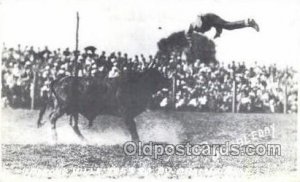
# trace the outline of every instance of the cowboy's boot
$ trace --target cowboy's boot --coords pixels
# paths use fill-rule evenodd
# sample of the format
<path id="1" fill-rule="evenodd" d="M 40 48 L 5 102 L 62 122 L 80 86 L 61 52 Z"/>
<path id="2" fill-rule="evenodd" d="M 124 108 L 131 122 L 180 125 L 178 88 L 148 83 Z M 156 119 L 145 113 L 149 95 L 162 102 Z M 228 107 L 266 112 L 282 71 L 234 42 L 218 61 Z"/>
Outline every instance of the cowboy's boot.
<path id="1" fill-rule="evenodd" d="M 248 26 L 254 28 L 258 33 L 259 31 L 259 26 L 255 21 L 254 19 L 248 19 Z"/>

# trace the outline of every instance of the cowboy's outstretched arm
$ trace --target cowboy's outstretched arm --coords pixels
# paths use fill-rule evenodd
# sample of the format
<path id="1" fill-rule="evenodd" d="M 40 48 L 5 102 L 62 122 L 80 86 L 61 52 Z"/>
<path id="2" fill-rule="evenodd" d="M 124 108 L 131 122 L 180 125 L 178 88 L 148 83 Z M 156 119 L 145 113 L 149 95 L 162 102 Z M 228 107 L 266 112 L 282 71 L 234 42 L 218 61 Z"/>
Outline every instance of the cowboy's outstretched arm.
<path id="1" fill-rule="evenodd" d="M 193 25 L 191 23 L 187 32 L 188 35 L 191 35 L 193 33 L 194 29 Z"/>

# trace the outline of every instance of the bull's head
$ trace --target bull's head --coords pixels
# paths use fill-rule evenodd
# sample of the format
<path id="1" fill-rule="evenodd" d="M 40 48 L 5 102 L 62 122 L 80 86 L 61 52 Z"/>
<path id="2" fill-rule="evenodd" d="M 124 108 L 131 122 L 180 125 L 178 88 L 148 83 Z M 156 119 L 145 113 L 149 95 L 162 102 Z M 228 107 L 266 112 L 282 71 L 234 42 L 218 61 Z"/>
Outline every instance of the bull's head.
<path id="1" fill-rule="evenodd" d="M 153 92 L 156 92 L 164 88 L 169 88 L 171 83 L 170 79 L 167 78 L 167 76 L 159 71 L 158 72 L 157 66 L 155 62 L 156 61 L 154 61 L 150 63 L 144 74 L 145 74 L 145 77 L 153 90 Z"/>

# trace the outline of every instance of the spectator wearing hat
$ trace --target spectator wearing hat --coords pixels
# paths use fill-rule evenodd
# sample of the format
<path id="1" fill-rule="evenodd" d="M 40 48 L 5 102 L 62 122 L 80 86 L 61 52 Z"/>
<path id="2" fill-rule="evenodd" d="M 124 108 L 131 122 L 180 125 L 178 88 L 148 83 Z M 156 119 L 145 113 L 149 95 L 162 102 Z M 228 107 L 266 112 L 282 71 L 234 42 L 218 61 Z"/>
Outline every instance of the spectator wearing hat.
<path id="1" fill-rule="evenodd" d="M 69 49 L 70 48 L 66 48 L 63 52 L 63 55 L 67 57 L 71 55 L 71 53 Z"/>
<path id="2" fill-rule="evenodd" d="M 284 94 L 280 84 L 284 81 L 289 85 L 288 100 L 288 112 L 297 112 L 297 89 L 294 77 L 295 72 L 291 67 L 284 71 L 277 68 L 273 65 L 270 67 L 254 65 L 253 67 L 247 67 L 242 63 L 236 63 L 227 65 L 215 63 L 206 65 L 200 62 L 188 65 L 186 61 L 182 61 L 180 56 L 173 54 L 171 62 L 177 62 L 173 66 L 169 64 L 162 64 L 163 59 L 154 58 L 149 56 L 149 62 L 155 61 L 158 66 L 158 70 L 169 77 L 176 76 L 178 92 L 176 95 L 178 99 L 176 103 L 178 109 L 196 108 L 201 111 L 208 110 L 208 107 L 212 107 L 216 110 L 226 112 L 231 110 L 233 78 L 231 74 L 236 73 L 236 83 L 238 95 L 238 106 L 240 111 L 250 111 L 246 108 L 250 105 L 251 111 L 254 112 L 265 110 L 271 112 L 283 112 L 283 108 Z M 39 74 L 38 89 L 42 88 L 46 83 L 48 79 L 54 79 L 71 74 L 75 57 L 78 53 L 79 72 L 78 75 L 86 77 L 89 76 L 102 78 L 106 77 L 115 78 L 119 76 L 121 71 L 141 71 L 145 68 L 143 66 L 144 55 L 135 56 L 133 61 L 126 53 L 117 52 L 117 57 L 113 52 L 107 59 L 104 50 L 100 56 L 88 56 L 84 57 L 82 53 L 70 52 L 66 54 L 69 50 L 67 48 L 62 56 L 60 50 L 42 58 L 46 60 L 37 70 Z M 7 96 L 9 103 L 15 102 L 13 98 L 22 102 L 29 102 L 25 100 L 29 94 L 28 83 L 32 82 L 33 69 L 31 65 L 35 65 L 35 60 L 38 59 L 33 52 L 33 47 L 24 50 L 20 49 L 9 48 L 4 47 L 2 53 L 2 89 L 4 96 Z M 157 95 L 159 101 L 155 101 L 158 106 L 166 107 L 168 101 L 166 92 Z M 16 86 L 22 94 L 8 94 L 15 93 Z M 88 54 L 93 54 L 90 50 Z M 40 52 L 44 52 L 46 48 Z M 17 52 L 18 49 L 22 52 Z"/>
<path id="3" fill-rule="evenodd" d="M 117 66 L 114 65 L 111 69 L 108 74 L 108 78 L 115 78 L 120 76 L 120 71 L 117 67 Z"/>
<path id="4" fill-rule="evenodd" d="M 86 55 L 91 56 L 95 56 L 95 52 L 97 48 L 93 46 L 88 46 L 84 48 L 85 52 Z"/>

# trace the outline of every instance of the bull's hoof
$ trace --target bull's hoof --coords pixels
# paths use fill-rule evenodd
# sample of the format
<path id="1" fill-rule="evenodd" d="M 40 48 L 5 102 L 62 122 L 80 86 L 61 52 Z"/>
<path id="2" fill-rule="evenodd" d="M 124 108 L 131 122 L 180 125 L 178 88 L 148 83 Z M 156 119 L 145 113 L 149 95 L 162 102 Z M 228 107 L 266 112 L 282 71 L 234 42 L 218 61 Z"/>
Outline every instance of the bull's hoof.
<path id="1" fill-rule="evenodd" d="M 88 140 L 86 138 L 82 137 L 80 137 L 81 142 L 83 142 L 83 144 L 88 144 Z"/>
<path id="2" fill-rule="evenodd" d="M 55 143 L 56 144 L 58 140 L 57 132 L 54 130 L 52 130 L 52 139 L 53 143 Z"/>
<path id="3" fill-rule="evenodd" d="M 90 129 L 93 127 L 93 124 L 88 124 L 87 128 Z"/>
<path id="4" fill-rule="evenodd" d="M 37 128 L 39 128 L 43 126 L 43 124 L 42 123 L 38 123 L 37 126 Z"/>
<path id="5" fill-rule="evenodd" d="M 132 141 L 136 143 L 140 142 L 140 139 L 138 138 L 132 138 Z"/>

